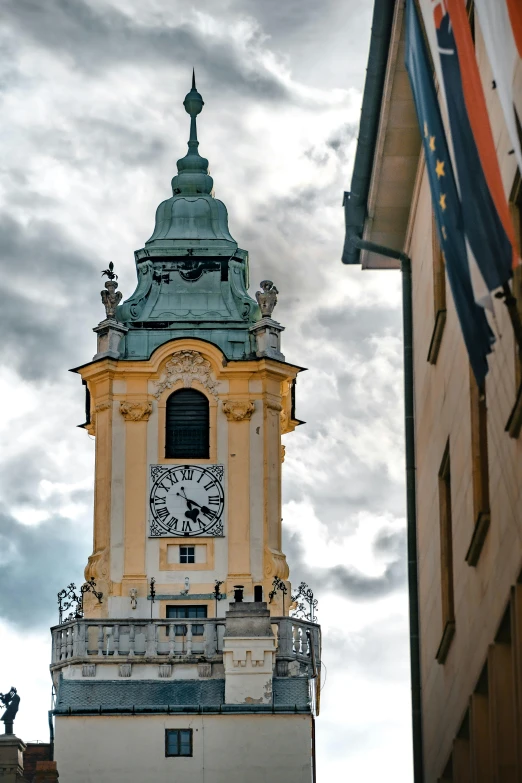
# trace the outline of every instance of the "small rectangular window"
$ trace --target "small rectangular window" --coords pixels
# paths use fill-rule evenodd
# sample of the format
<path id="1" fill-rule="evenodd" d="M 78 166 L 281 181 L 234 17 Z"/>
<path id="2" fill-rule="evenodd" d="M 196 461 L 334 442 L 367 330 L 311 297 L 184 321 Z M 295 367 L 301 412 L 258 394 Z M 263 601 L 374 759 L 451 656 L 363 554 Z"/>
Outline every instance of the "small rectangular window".
<path id="1" fill-rule="evenodd" d="M 433 330 L 428 353 L 428 361 L 432 364 L 436 364 L 446 321 L 446 288 L 444 256 L 438 240 L 437 227 L 434 214 L 432 217 L 432 247 L 433 281 L 434 323 Z"/>
<path id="2" fill-rule="evenodd" d="M 442 606 L 442 615 L 443 635 L 436 656 L 437 661 L 441 664 L 445 662 L 455 631 L 453 568 L 452 512 L 451 487 L 450 452 L 448 440 L 444 453 L 439 472 L 440 533 L 441 590 Z"/>
<path id="3" fill-rule="evenodd" d="M 473 506 L 474 512 L 474 529 L 468 551 L 466 555 L 466 562 L 472 566 L 476 566 L 478 562 L 490 523 L 489 494 L 489 472 L 487 426 L 487 410 L 485 389 L 480 389 L 470 369 L 471 435 L 472 461 Z"/>
<path id="4" fill-rule="evenodd" d="M 180 560 L 178 561 L 182 564 L 195 564 L 195 546 L 179 546 L 179 554 Z"/>
<path id="5" fill-rule="evenodd" d="M 193 756 L 193 729 L 165 729 L 165 753 L 166 757 L 180 756 L 187 757 Z"/>
<path id="6" fill-rule="evenodd" d="M 198 619 L 207 617 L 207 605 L 182 605 L 180 606 L 167 606 L 166 611 L 166 618 L 185 619 Z"/>

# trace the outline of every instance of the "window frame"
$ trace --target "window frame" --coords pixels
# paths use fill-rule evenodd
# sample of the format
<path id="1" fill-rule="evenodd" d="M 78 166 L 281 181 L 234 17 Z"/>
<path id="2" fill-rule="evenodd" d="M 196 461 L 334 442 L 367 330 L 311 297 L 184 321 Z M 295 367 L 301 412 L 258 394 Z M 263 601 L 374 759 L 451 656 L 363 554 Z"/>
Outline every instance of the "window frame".
<path id="1" fill-rule="evenodd" d="M 470 397 L 471 431 L 472 473 L 473 497 L 474 529 L 465 559 L 469 566 L 475 567 L 478 563 L 490 524 L 489 469 L 487 423 L 487 409 L 486 390 L 479 388 L 470 367 Z"/>
<path id="2" fill-rule="evenodd" d="M 514 343 L 515 381 L 515 400 L 505 428 L 511 438 L 517 439 L 522 429 L 522 365 L 517 344 L 515 339 Z M 519 255 L 522 251 L 522 174 L 517 170 L 510 195 L 509 204 L 511 216 L 513 220 Z M 512 292 L 516 300 L 519 315 L 522 319 L 522 266 L 517 266 L 514 270 L 512 284 Z"/>
<path id="3" fill-rule="evenodd" d="M 452 503 L 451 492 L 451 478 L 450 443 L 448 438 L 445 448 L 438 474 L 440 542 L 441 588 L 442 622 L 443 629 L 440 643 L 435 657 L 439 664 L 445 663 L 455 632 L 454 580 L 453 569 Z"/>
<path id="4" fill-rule="evenodd" d="M 187 565 L 191 565 L 196 563 L 196 549 L 195 545 L 187 545 L 179 545 L 179 564 Z M 185 557 L 187 559 L 182 559 Z"/>
<path id="5" fill-rule="evenodd" d="M 183 461 L 196 462 L 200 460 L 208 461 L 211 457 L 211 418 L 210 401 L 207 395 L 201 390 L 191 387 L 189 388 L 181 387 L 174 390 L 166 397 L 165 404 L 164 435 L 164 456 L 165 460 Z M 199 399 L 204 401 L 206 405 L 206 429 L 204 439 L 204 445 L 198 454 L 190 454 L 183 451 L 177 455 L 175 452 L 175 441 L 173 437 L 169 437 L 169 433 L 173 431 L 173 427 L 169 427 L 169 404 L 173 407 L 172 399 L 178 397 L 179 400 L 183 394 L 186 398 L 190 393 L 195 399 Z M 200 434 L 203 432 L 203 427 L 201 427 Z"/>
<path id="6" fill-rule="evenodd" d="M 165 612 L 166 612 L 166 620 L 190 620 L 192 621 L 200 619 L 208 619 L 208 606 L 205 604 L 184 604 L 179 606 L 177 605 L 167 604 Z M 169 613 L 170 610 L 174 610 L 178 611 L 183 610 L 195 611 L 194 616 L 179 614 L 178 615 Z"/>
<path id="7" fill-rule="evenodd" d="M 193 757 L 193 728 L 169 728 L 165 730 L 165 757 L 176 758 L 188 758 Z M 184 753 L 178 752 L 176 753 L 169 753 L 169 736 L 176 734 L 177 736 L 177 748 L 179 752 L 181 750 L 181 732 L 187 732 L 189 736 L 190 746 L 190 753 Z"/>
<path id="8" fill-rule="evenodd" d="M 446 279 L 444 255 L 438 239 L 435 215 L 432 212 L 432 252 L 433 286 L 434 324 L 428 352 L 427 360 L 432 366 L 436 364 L 442 340 L 447 317 L 446 294 Z"/>

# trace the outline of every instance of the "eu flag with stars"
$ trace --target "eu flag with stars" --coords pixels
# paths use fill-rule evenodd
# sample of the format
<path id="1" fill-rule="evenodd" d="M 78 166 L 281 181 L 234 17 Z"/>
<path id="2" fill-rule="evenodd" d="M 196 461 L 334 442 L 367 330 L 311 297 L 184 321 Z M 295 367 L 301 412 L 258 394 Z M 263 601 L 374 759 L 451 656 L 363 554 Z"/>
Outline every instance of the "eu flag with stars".
<path id="1" fill-rule="evenodd" d="M 407 0 L 406 63 L 422 138 L 433 206 L 440 244 L 444 254 L 447 275 L 471 366 L 479 387 L 483 385 L 488 370 L 487 357 L 494 339 L 483 309 L 475 303 L 468 262 L 465 236 L 463 228 L 462 208 L 456 185 L 431 70 L 423 37 L 413 0 Z"/>

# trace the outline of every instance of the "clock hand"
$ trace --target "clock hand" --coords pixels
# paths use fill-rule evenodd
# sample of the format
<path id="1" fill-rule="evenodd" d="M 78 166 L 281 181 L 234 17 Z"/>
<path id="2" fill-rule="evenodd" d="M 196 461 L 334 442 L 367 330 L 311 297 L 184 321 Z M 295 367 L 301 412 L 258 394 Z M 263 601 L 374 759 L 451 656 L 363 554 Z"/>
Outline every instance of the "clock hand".
<path id="1" fill-rule="evenodd" d="M 211 511 L 207 506 L 203 506 L 195 501 L 188 499 L 185 492 L 183 487 L 180 487 L 184 494 L 182 495 L 177 491 L 176 495 L 181 497 L 186 500 L 189 510 L 193 506 L 197 506 L 206 517 L 211 518 L 216 516 L 215 512 Z"/>

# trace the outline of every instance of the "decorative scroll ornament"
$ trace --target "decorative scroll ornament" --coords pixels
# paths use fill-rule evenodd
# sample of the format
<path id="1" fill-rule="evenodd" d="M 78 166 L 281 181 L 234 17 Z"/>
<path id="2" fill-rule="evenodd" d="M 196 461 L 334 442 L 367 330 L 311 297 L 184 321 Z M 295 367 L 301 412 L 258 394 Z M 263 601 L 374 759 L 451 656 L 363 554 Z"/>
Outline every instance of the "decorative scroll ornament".
<path id="1" fill-rule="evenodd" d="M 270 318 L 277 303 L 277 298 L 278 290 L 270 280 L 263 280 L 260 284 L 262 291 L 258 291 L 255 295 L 261 311 L 262 316 Z"/>
<path id="2" fill-rule="evenodd" d="M 237 422 L 250 419 L 255 409 L 255 404 L 253 401 L 245 400 L 227 400 L 223 402 L 223 411 L 229 421 L 235 421 Z"/>
<path id="3" fill-rule="evenodd" d="M 314 596 L 312 589 L 304 582 L 301 582 L 296 592 L 291 594 L 292 603 L 290 607 L 293 617 L 304 619 L 310 622 L 317 622 L 317 613 L 318 601 Z"/>
<path id="4" fill-rule="evenodd" d="M 156 390 L 155 397 L 159 398 L 165 389 L 170 389 L 180 380 L 182 381 L 184 388 L 190 388 L 195 379 L 203 386 L 217 399 L 218 395 L 217 390 L 217 383 L 211 374 L 212 370 L 210 362 L 202 356 L 199 352 L 188 350 L 175 353 L 166 365 L 165 372 L 161 378 L 156 384 Z"/>
<path id="5" fill-rule="evenodd" d="M 120 411 L 126 421 L 130 421 L 135 422 L 144 420 L 147 421 L 152 413 L 152 403 L 149 401 L 134 402 L 128 401 L 122 401 L 120 404 Z"/>

